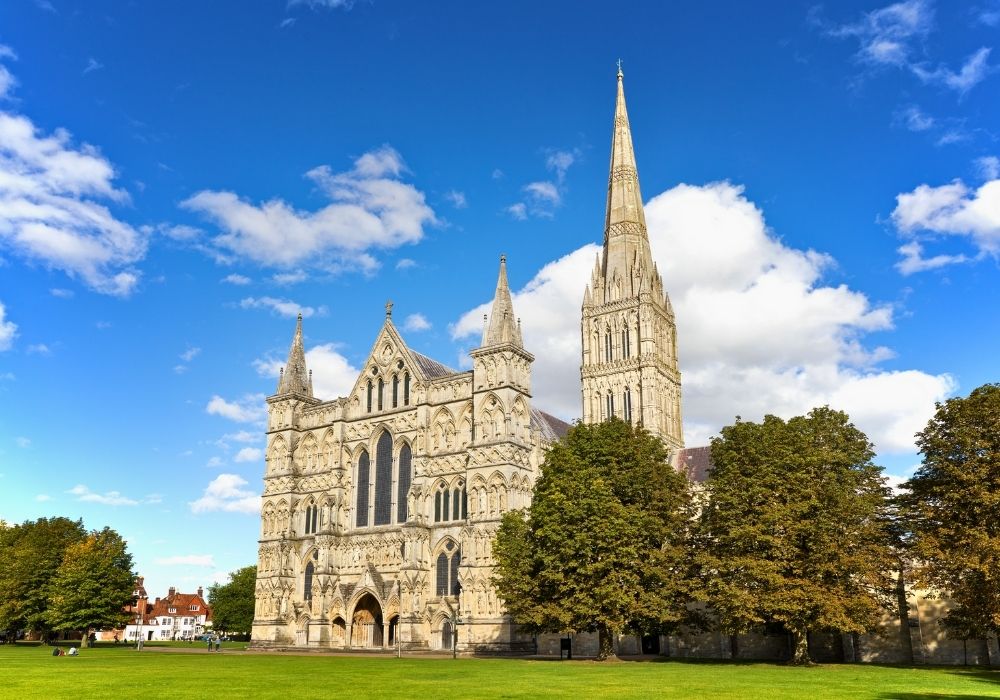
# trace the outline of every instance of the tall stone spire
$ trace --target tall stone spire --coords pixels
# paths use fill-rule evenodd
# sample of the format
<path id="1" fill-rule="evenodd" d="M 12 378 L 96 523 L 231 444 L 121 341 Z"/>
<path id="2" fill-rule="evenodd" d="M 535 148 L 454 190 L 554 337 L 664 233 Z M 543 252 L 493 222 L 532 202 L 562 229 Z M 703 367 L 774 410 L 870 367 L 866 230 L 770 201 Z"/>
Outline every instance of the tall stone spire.
<path id="1" fill-rule="evenodd" d="M 296 328 L 286 364 L 281 373 L 277 389 L 277 394 L 296 393 L 311 397 L 313 397 L 311 373 L 307 371 L 302 336 L 302 316 L 300 312 L 297 318 Z"/>
<path id="2" fill-rule="evenodd" d="M 584 296 L 581 312 L 583 421 L 588 424 L 616 417 L 643 426 L 662 439 L 670 449 L 683 447 L 680 373 L 678 368 L 675 317 L 650 249 L 623 86 L 623 74 L 619 65 L 617 77 L 617 94 L 609 174 L 603 250 L 597 260 Z"/>
<path id="3" fill-rule="evenodd" d="M 509 343 L 521 348 L 523 347 L 519 324 L 514 315 L 512 302 L 507 277 L 505 255 L 501 255 L 499 275 L 489 321 L 484 331 L 481 347 L 485 347 Z"/>
<path id="4" fill-rule="evenodd" d="M 623 86 L 623 74 L 620 67 L 617 74 L 617 93 L 608 187 L 604 236 L 604 249 L 601 270 L 606 284 L 621 284 L 619 293 L 626 297 L 636 294 L 645 286 L 648 290 L 649 280 L 644 279 L 651 272 L 652 260 L 643 207 L 634 151 Z"/>

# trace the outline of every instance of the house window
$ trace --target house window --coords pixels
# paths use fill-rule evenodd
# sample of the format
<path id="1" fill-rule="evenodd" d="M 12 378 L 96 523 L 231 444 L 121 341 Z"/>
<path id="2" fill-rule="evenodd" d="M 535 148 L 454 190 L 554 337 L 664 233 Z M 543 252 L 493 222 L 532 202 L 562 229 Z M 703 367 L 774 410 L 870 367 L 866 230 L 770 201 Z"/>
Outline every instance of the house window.
<path id="1" fill-rule="evenodd" d="M 175 607 L 169 607 L 167 612 L 173 614 L 177 612 L 177 608 Z"/>
<path id="2" fill-rule="evenodd" d="M 392 470 L 392 438 L 388 432 L 383 432 L 377 443 L 376 453 L 374 525 L 385 525 L 391 523 Z"/>
<path id="3" fill-rule="evenodd" d="M 397 522 L 402 523 L 406 522 L 408 515 L 408 495 L 411 484 L 412 476 L 412 468 L 411 464 L 412 454 L 409 444 L 405 444 L 400 448 L 397 484 Z"/>
<path id="4" fill-rule="evenodd" d="M 188 607 L 190 611 L 198 611 L 201 607 L 197 604 L 192 604 Z"/>
<path id="5" fill-rule="evenodd" d="M 368 525 L 368 510 L 370 470 L 369 457 L 367 452 L 363 451 L 358 461 L 358 473 L 356 487 L 356 526 L 363 527 Z"/>

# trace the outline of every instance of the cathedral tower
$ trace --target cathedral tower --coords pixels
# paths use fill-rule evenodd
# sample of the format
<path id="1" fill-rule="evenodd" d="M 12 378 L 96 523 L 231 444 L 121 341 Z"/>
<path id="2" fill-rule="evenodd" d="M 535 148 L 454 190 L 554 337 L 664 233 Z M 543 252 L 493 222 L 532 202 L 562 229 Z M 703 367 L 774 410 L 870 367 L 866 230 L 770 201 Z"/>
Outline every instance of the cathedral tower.
<path id="1" fill-rule="evenodd" d="M 582 374 L 583 422 L 592 423 L 615 417 L 641 425 L 659 437 L 672 449 L 683 448 L 681 412 L 681 384 L 677 358 L 676 327 L 673 309 L 651 254 L 623 88 L 623 74 L 619 68 L 602 256 L 597 259 L 591 280 L 586 289 L 582 307 Z"/>

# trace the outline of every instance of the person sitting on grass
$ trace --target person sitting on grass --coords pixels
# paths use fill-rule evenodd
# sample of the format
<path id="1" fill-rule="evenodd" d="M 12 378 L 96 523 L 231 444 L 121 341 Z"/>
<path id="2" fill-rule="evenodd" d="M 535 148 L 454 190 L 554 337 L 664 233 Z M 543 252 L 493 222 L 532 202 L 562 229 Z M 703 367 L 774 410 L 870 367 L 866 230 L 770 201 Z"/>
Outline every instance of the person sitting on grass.
<path id="1" fill-rule="evenodd" d="M 70 648 L 67 653 L 68 656 L 76 656 L 80 653 L 76 647 L 70 647 Z"/>

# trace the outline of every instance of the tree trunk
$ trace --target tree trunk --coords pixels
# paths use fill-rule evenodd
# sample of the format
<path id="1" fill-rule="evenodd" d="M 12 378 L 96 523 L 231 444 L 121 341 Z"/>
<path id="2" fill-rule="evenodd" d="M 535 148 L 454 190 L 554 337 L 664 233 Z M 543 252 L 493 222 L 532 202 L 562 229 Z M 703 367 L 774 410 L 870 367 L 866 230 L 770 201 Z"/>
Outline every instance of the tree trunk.
<path id="1" fill-rule="evenodd" d="M 793 654 L 789 664 L 794 665 L 811 665 L 812 661 L 809 655 L 807 631 L 791 630 L 793 642 Z"/>
<path id="2" fill-rule="evenodd" d="M 612 660 L 617 658 L 614 651 L 614 638 L 611 630 L 607 627 L 602 625 L 598 629 L 599 645 L 598 656 L 598 660 Z"/>

